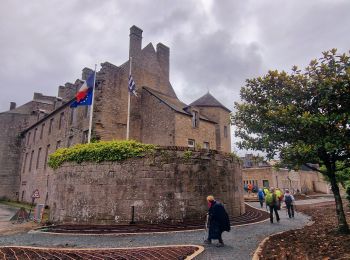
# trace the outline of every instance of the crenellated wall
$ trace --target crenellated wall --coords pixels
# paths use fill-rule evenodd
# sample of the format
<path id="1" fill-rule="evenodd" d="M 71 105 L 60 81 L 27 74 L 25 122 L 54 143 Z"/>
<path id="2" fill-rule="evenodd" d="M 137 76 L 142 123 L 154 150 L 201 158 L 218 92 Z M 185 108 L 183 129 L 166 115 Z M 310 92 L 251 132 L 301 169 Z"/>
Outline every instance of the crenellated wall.
<path id="1" fill-rule="evenodd" d="M 131 207 L 135 205 L 135 221 L 150 222 L 160 222 L 204 219 L 207 209 L 206 196 L 211 194 L 224 204 L 230 216 L 234 216 L 244 213 L 245 209 L 243 204 L 242 177 L 239 165 L 231 156 L 212 152 L 191 152 L 168 150 L 157 150 L 155 154 L 142 158 L 129 159 L 122 162 L 86 163 L 79 164 L 73 163 L 66 163 L 54 172 L 53 176 L 52 189 L 50 195 L 51 221 L 65 223 L 92 223 L 96 224 L 111 223 L 128 223 L 131 219 Z"/>

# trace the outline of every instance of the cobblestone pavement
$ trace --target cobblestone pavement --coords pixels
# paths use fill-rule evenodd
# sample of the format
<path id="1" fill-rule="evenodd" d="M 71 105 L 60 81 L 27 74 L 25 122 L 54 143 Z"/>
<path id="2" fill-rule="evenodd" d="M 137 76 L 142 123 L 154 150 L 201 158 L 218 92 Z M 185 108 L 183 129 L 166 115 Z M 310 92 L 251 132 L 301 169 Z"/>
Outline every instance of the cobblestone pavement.
<path id="1" fill-rule="evenodd" d="M 202 245 L 206 235 L 204 230 L 159 234 L 143 234 L 123 236 L 104 235 L 54 235 L 39 233 L 28 233 L 5 236 L 0 236 L 0 245 L 9 246 L 13 245 L 30 246 L 55 247 L 70 248 L 112 248 L 127 247 L 150 246 L 175 245 Z M 201 260 L 242 259 L 251 259 L 253 253 L 260 242 L 267 236 L 279 232 L 303 227 L 309 221 L 308 217 L 300 213 L 296 214 L 295 219 L 290 219 L 286 216 L 286 212 L 282 209 L 280 212 L 281 219 L 280 223 L 271 224 L 267 221 L 260 223 L 243 226 L 236 226 L 231 229 L 231 232 L 223 232 L 223 238 L 226 246 L 222 248 L 218 248 L 213 245 L 205 246 L 205 251 L 197 259 Z M 307 203 L 315 203 L 310 198 Z M 255 207 L 259 203 L 249 203 Z"/>

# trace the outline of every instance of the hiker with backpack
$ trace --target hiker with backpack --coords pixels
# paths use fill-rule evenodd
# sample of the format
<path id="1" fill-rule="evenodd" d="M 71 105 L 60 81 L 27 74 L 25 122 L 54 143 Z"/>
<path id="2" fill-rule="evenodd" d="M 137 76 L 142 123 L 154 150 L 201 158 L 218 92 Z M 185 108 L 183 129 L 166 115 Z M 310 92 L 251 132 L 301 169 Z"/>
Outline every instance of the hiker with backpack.
<path id="1" fill-rule="evenodd" d="M 265 200 L 267 205 L 269 206 L 270 214 L 270 222 L 273 223 L 273 212 L 275 212 L 275 214 L 277 222 L 281 221 L 279 216 L 277 206 L 278 208 L 279 199 L 276 193 L 274 188 L 271 187 L 270 191 L 266 196 Z"/>
<path id="2" fill-rule="evenodd" d="M 284 202 L 285 202 L 288 213 L 289 218 L 294 218 L 294 202 L 295 200 L 293 195 L 291 194 L 290 193 L 288 189 L 286 189 L 285 192 L 284 198 Z"/>
<path id="3" fill-rule="evenodd" d="M 278 200 L 277 201 L 277 210 L 280 210 L 281 209 L 281 205 L 284 197 L 284 195 L 280 188 L 277 187 L 275 190 L 276 195 Z"/>
<path id="4" fill-rule="evenodd" d="M 211 196 L 211 195 L 207 197 L 208 207 L 209 207 L 208 214 L 209 218 L 208 219 L 208 238 L 204 241 L 206 245 L 207 244 L 211 244 L 213 238 L 214 239 L 218 239 L 220 241 L 219 242 L 216 247 L 223 247 L 224 245 L 222 237 L 223 230 L 229 232 L 230 230 L 230 223 L 228 215 L 223 205 L 215 200 L 213 196 Z"/>
<path id="5" fill-rule="evenodd" d="M 258 192 L 258 197 L 260 204 L 261 208 L 263 208 L 263 205 L 265 196 L 263 190 L 260 188 Z"/>

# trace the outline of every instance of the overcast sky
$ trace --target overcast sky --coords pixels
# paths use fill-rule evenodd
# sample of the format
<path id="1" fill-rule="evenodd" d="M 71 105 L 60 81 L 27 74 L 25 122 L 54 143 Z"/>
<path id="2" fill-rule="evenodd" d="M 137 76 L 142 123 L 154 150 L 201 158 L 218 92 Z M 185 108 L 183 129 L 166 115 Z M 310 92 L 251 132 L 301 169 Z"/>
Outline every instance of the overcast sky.
<path id="1" fill-rule="evenodd" d="M 342 52 L 348 52 L 350 48 L 350 14 L 350 0 L 295 0 L 291 1 L 271 0 L 242 1 L 224 0 L 185 0 L 181 1 L 173 0 L 109 0 L 72 0 L 68 1 L 56 0 L 2 0 L 0 12 L 0 55 L 2 63 L 0 67 L 0 111 L 9 110 L 9 101 L 15 101 L 18 106 L 30 100 L 36 91 L 48 95 L 57 95 L 57 87 L 67 82 L 72 82 L 81 77 L 82 68 L 108 61 L 118 66 L 128 59 L 129 29 L 133 24 L 143 29 L 143 47 L 152 42 L 155 46 L 159 41 L 170 47 L 170 80 L 179 98 L 186 103 L 190 103 L 209 91 L 228 108 L 233 109 L 233 102 L 239 100 L 239 91 L 246 79 L 265 74 L 269 69 L 290 70 L 293 65 L 305 66 L 311 59 L 321 57 L 321 52 L 335 47 Z"/>

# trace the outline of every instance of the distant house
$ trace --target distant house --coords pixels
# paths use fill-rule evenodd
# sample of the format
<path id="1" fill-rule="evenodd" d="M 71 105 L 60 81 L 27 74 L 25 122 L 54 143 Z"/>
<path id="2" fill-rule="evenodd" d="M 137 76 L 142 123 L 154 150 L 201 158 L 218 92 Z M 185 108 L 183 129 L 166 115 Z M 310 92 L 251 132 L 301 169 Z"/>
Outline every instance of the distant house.
<path id="1" fill-rule="evenodd" d="M 290 170 L 283 168 L 279 168 L 274 167 L 275 161 L 271 162 L 268 162 L 255 159 L 251 154 L 241 158 L 243 161 L 242 177 L 243 181 L 242 185 L 253 184 L 260 188 L 265 187 L 277 187 L 283 189 L 283 190 L 288 189 L 293 193 L 299 191 L 303 193 L 310 193 L 317 192 L 330 194 L 331 192 L 329 184 L 324 180 L 321 173 L 313 171 L 306 167 L 301 168 L 299 171 Z"/>

